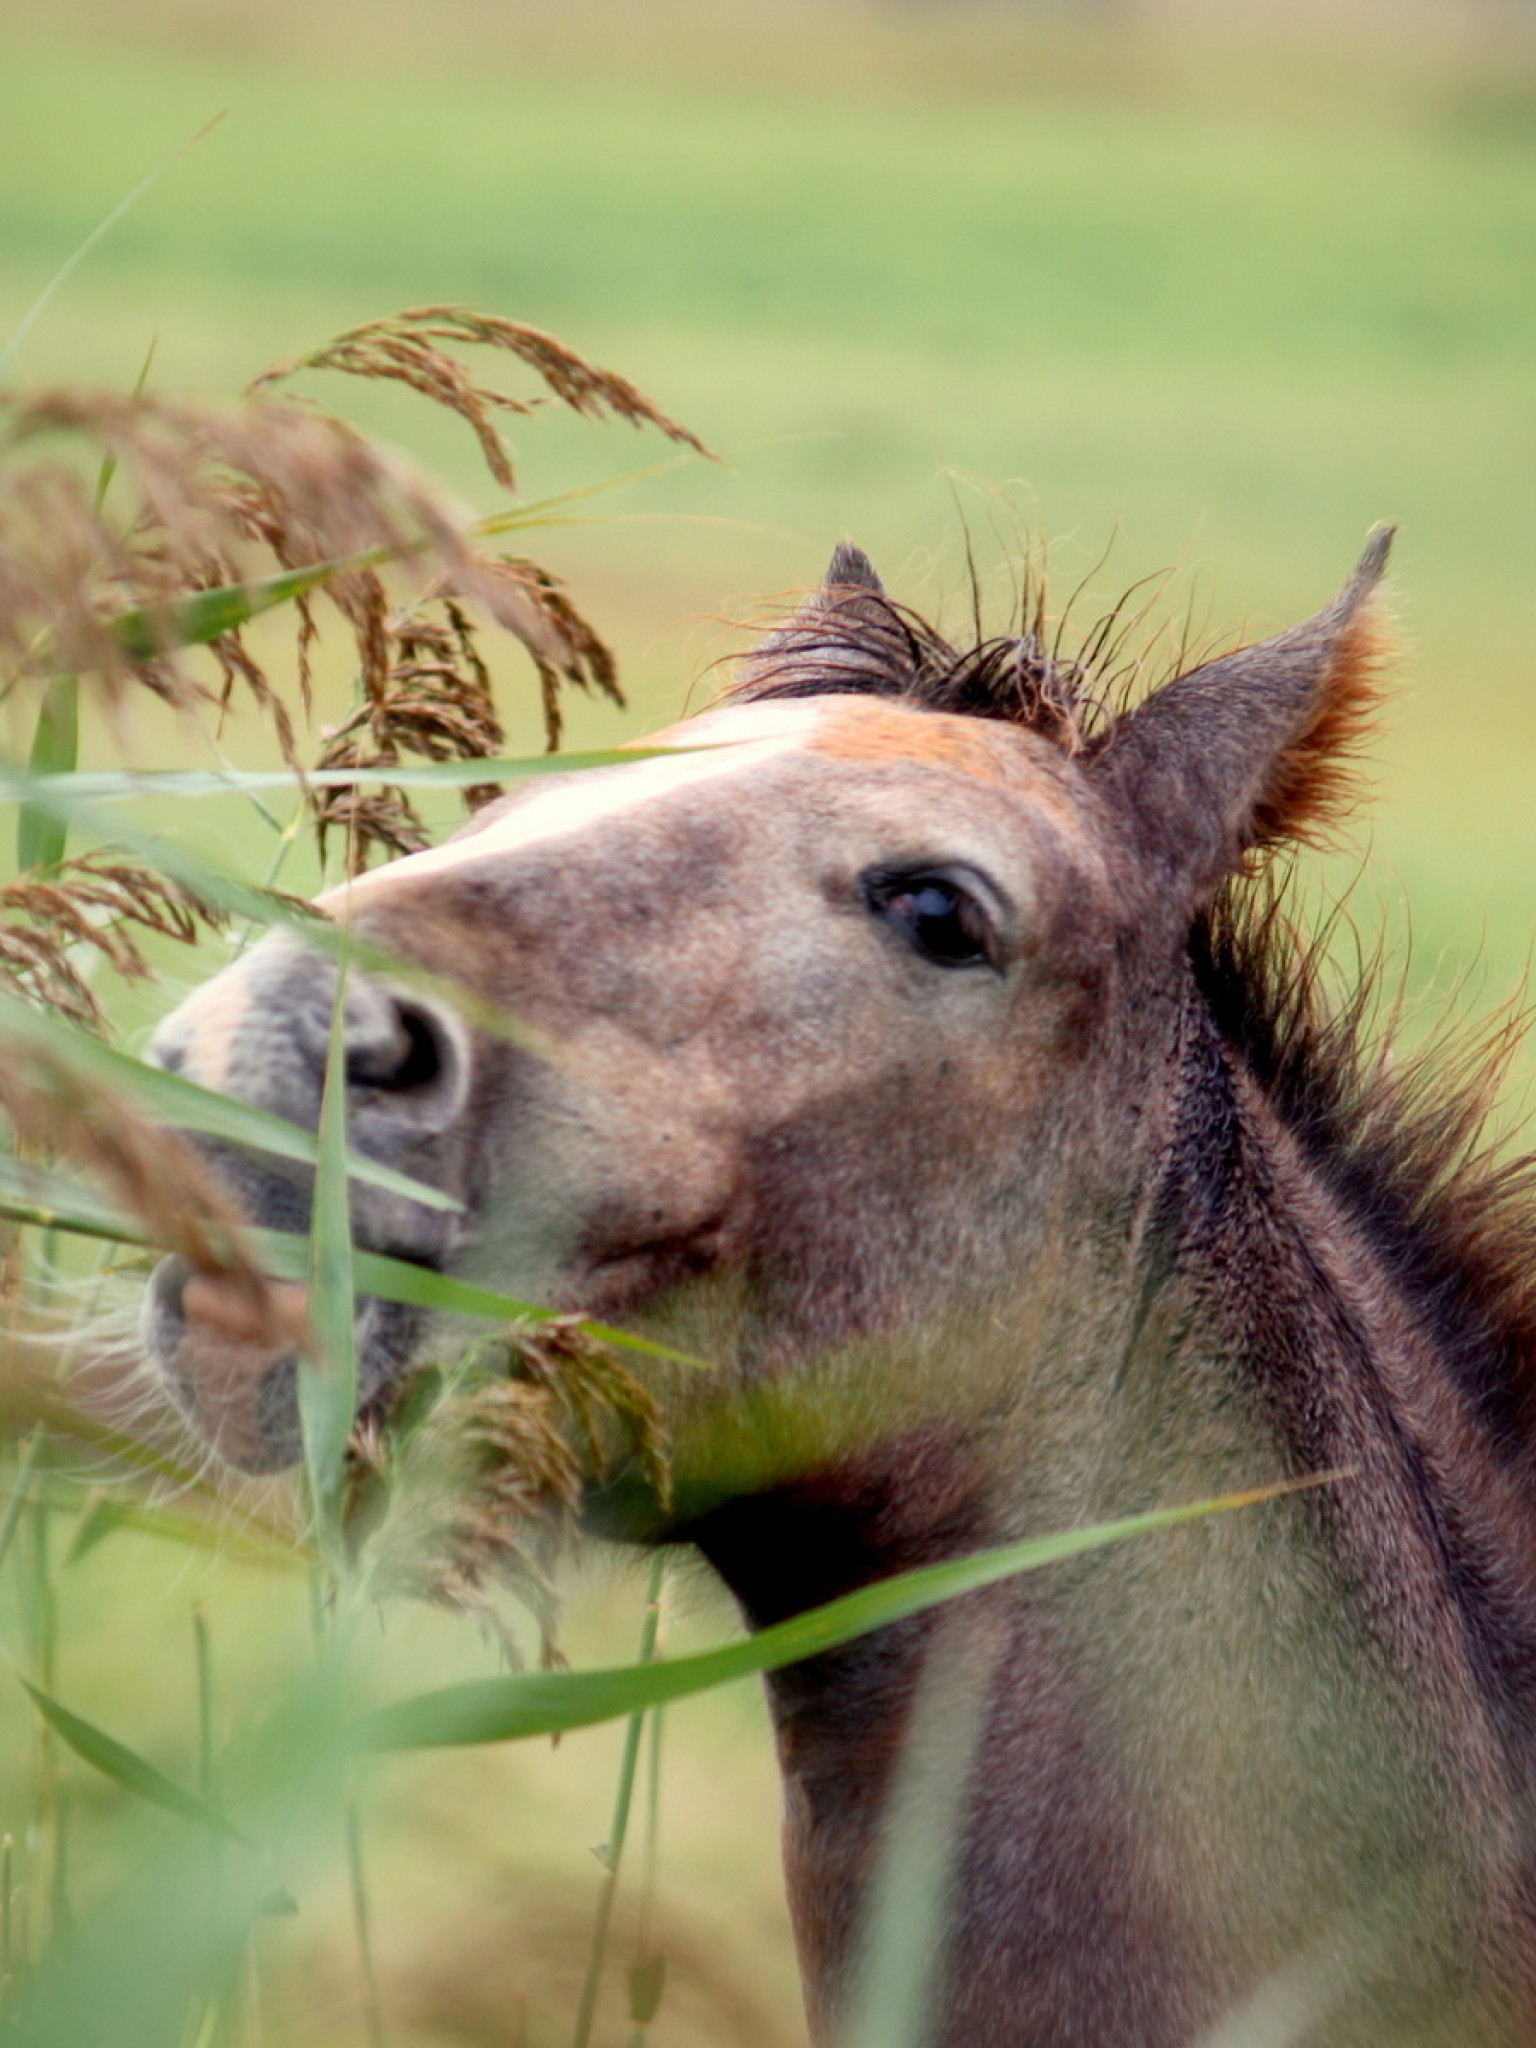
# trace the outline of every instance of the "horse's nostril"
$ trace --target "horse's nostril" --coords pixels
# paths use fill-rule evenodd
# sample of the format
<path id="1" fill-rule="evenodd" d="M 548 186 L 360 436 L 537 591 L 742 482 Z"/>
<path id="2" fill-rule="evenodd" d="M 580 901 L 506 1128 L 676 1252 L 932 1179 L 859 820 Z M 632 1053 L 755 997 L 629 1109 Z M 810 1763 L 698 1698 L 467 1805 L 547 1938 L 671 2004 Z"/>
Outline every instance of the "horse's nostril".
<path id="1" fill-rule="evenodd" d="M 452 1041 L 440 1021 L 416 1004 L 395 1000 L 387 1021 L 370 1017 L 367 1031 L 353 1033 L 346 1052 L 346 1076 L 350 1086 L 398 1095 L 429 1091 L 446 1078 L 456 1063 Z"/>

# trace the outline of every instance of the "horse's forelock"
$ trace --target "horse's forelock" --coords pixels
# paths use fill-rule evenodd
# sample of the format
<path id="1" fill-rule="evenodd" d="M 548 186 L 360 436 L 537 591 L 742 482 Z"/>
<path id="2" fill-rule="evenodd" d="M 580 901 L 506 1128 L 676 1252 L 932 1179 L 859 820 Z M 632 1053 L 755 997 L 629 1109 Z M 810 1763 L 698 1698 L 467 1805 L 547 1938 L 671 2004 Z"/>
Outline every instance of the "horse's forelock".
<path id="1" fill-rule="evenodd" d="M 959 650 L 928 622 L 881 591 L 858 585 L 827 585 L 748 655 L 726 697 L 728 703 L 834 694 L 873 695 L 926 709 L 1012 723 L 1040 733 L 1073 751 L 1081 744 L 1089 695 L 1082 666 L 1053 654 L 1036 631 L 983 639 Z"/>

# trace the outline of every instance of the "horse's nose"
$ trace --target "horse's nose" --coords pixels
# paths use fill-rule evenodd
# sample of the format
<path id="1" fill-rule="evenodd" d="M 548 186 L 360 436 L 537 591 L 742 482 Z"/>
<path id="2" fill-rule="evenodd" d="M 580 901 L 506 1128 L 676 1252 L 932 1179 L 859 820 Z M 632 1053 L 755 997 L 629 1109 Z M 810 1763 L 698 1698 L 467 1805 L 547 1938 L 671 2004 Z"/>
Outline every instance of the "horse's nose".
<path id="1" fill-rule="evenodd" d="M 312 1127 L 317 1122 L 338 993 L 335 963 L 281 934 L 263 943 L 193 994 L 156 1032 L 149 1051 L 154 1061 L 199 1083 Z M 464 1024 L 436 997 L 378 979 L 354 967 L 345 977 L 341 1026 L 350 1115 L 359 1125 L 418 1139 L 447 1129 L 461 1114 L 468 1088 L 469 1050 Z"/>
<path id="2" fill-rule="evenodd" d="M 345 1076 L 354 1110 L 408 1123 L 419 1131 L 443 1129 L 457 1117 L 463 1106 L 467 1083 L 467 1057 L 462 1024 L 447 1009 L 417 993 L 396 991 L 359 977 L 347 984 L 343 1025 Z M 317 1047 L 323 1068 L 326 1046 Z"/>

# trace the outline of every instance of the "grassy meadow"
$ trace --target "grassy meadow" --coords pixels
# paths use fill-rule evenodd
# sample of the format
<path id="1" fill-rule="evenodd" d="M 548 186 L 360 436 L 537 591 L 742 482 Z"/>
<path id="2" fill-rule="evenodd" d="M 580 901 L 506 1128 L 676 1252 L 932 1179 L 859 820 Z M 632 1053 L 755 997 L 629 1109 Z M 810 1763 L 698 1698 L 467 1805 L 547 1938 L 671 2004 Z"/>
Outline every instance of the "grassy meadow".
<path id="1" fill-rule="evenodd" d="M 678 460 L 661 440 L 546 413 L 515 425 L 520 487 L 533 499 L 655 466 L 530 538 L 615 646 L 632 709 L 574 701 L 567 744 L 607 748 L 702 700 L 744 617 L 817 577 L 840 536 L 858 539 L 900 597 L 963 625 L 970 551 L 997 624 L 1017 597 L 1020 560 L 1042 549 L 1085 626 L 1135 580 L 1165 571 L 1164 636 L 1262 632 L 1317 609 L 1342 581 L 1373 521 L 1399 523 L 1393 602 L 1404 660 L 1372 772 L 1377 802 L 1326 884 L 1356 883 L 1354 918 L 1407 949 L 1414 999 L 1491 1004 L 1520 986 L 1536 922 L 1536 60 L 1502 30 L 1305 37 L 1280 25 L 968 8 L 441 5 L 102 5 L 22 3 L 0 22 L 0 347 L 95 224 L 159 164 L 165 172 L 60 285 L 18 347 L 6 384 L 132 387 L 231 395 L 267 363 L 394 308 L 454 301 L 538 324 L 634 380 L 724 458 Z M 572 2042 L 624 1731 L 615 1724 L 561 1740 L 391 1759 L 356 1788 L 360 1863 L 336 1829 L 266 1884 L 284 1895 L 199 2043 L 451 2048 Z M 74 1464 L 1 1537 L 0 1649 L 47 1690 L 182 1780 L 312 1660 L 307 1572 L 264 1528 L 284 1512 L 275 1489 L 245 1491 L 214 1548 L 103 1522 L 90 1465 Z M 777 1872 L 777 1796 L 763 1717 L 752 1680 L 667 1710 L 651 1945 L 670 1961 L 654 2025 L 625 2019 L 639 1891 L 625 1882 L 593 2041 L 671 2048 L 792 2048 L 805 2038 Z M 218 1857 L 69 1750 L 8 1679 L 0 1689 L 0 1831 L 8 1835 L 0 1976 L 23 1977 L 39 1926 L 83 1926 L 109 1986 L 139 1982 L 92 1912 L 138 1869 L 166 1872 L 166 1901 L 218 1886 Z M 434 467 L 484 513 L 499 506 L 465 429 L 408 394 L 316 375 L 308 389 Z M 398 1604 L 359 1654 L 387 1693 L 497 1669 L 497 1651 L 467 1623 Z M 643 1605 L 636 1566 L 595 1557 L 574 1577 L 562 1646 L 574 1664 L 631 1655 Z M 268 830 L 240 798 L 142 807 L 141 820 L 262 874 Z M 176 766 L 204 758 L 174 718 L 146 713 L 119 732 L 87 720 L 80 765 Z M 712 1587 L 679 1569 L 665 1597 L 666 1648 L 722 1639 L 734 1623 Z M 496 667 L 512 754 L 541 746 L 536 687 L 515 648 Z M 110 992 L 128 1046 L 201 966 L 165 948 L 165 989 Z M 222 750 L 248 767 L 275 761 L 269 728 L 232 720 Z M 351 671 L 339 644 L 321 652 L 321 718 L 346 707 Z M 96 2039 L 180 2043 L 179 2019 L 117 2026 L 95 2011 Z M 361 1867 L 378 1998 L 369 2000 L 356 1923 Z M 62 1994 L 39 2040 L 87 2039 Z M 33 700 L 8 710 L 7 749 L 29 745 Z M 295 889 L 319 876 L 301 850 L 282 876 Z M 630 1861 L 650 1826 L 643 1767 Z"/>

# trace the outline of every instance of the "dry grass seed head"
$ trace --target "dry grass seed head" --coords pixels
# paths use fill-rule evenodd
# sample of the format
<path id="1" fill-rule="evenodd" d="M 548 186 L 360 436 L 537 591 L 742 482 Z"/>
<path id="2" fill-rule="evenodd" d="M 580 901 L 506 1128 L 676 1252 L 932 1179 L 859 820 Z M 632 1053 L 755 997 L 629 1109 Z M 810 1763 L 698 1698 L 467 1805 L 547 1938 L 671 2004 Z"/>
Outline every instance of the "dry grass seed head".
<path id="1" fill-rule="evenodd" d="M 547 1656 L 555 1617 L 551 1569 L 575 1534 L 584 1489 L 632 1458 L 663 1501 L 671 1489 L 667 1447 L 657 1402 L 647 1389 L 574 1319 L 559 1319 L 532 1331 L 514 1329 L 477 1347 L 462 1378 L 441 1392 L 419 1420 L 396 1431 L 365 1423 L 350 1447 L 351 1519 L 378 1582 L 496 1622 L 488 1588 L 508 1585 L 538 1621 Z M 396 1414 L 411 1409 L 415 1388 L 406 1388 Z"/>
<path id="2" fill-rule="evenodd" d="M 267 573 L 379 553 L 428 552 L 442 568 L 477 577 L 465 539 L 468 516 L 394 454 L 377 448 L 344 422 L 296 405 L 257 400 L 222 408 L 192 399 L 53 391 L 0 401 L 0 667 L 16 673 L 99 672 L 113 689 L 132 678 L 186 709 L 208 702 L 209 693 L 188 676 L 177 643 L 176 608 L 189 594 Z M 384 600 L 376 576 L 360 570 L 332 580 L 329 592 L 354 633 L 365 670 L 382 673 Z M 124 517 L 111 517 L 68 454 L 22 460 L 22 452 L 55 435 L 85 440 L 104 452 L 133 493 Z M 292 734 L 275 692 L 236 632 L 211 643 L 228 692 L 242 680 L 272 716 L 291 756 Z M 307 609 L 298 613 L 300 680 L 307 678 L 314 619 Z M 141 612 L 147 629 L 136 638 L 115 624 L 125 612 Z"/>
<path id="3" fill-rule="evenodd" d="M 100 1030 L 104 1023 L 99 1002 L 73 949 L 89 946 L 127 980 L 143 980 L 153 973 L 135 935 L 135 926 L 192 945 L 204 929 L 218 930 L 223 922 L 221 913 L 179 884 L 134 861 L 106 853 L 93 853 L 70 860 L 50 874 L 27 874 L 0 890 L 0 975 L 14 982 L 23 994 L 59 1010 L 87 1028 Z"/>
<path id="4" fill-rule="evenodd" d="M 541 396 L 526 400 L 482 384 L 445 347 L 484 346 L 512 355 L 541 378 L 552 396 L 586 418 L 601 419 L 606 411 L 637 426 L 647 424 L 705 456 L 711 453 L 691 431 L 674 420 L 628 380 L 591 363 L 550 334 L 524 324 L 458 306 L 442 305 L 411 309 L 354 327 L 316 350 L 285 359 L 260 374 L 248 388 L 253 396 L 304 370 L 329 369 L 365 378 L 399 382 L 459 415 L 473 430 L 491 475 L 505 490 L 516 490 L 512 460 L 494 416 L 499 412 L 525 416 L 549 400 Z"/>
<path id="5" fill-rule="evenodd" d="M 34 1157 L 64 1156 L 96 1176 L 121 1208 L 142 1223 L 152 1242 L 205 1270 L 237 1280 L 264 1315 L 271 1307 L 269 1288 L 242 1245 L 242 1219 L 197 1153 L 178 1135 L 146 1121 L 119 1095 L 86 1081 L 57 1056 L 38 1045 L 7 1043 L 0 1064 L 0 1108 L 8 1119 L 18 1153 Z"/>
<path id="6" fill-rule="evenodd" d="M 479 648 L 478 630 L 461 598 L 468 578 L 442 578 L 421 600 L 391 616 L 382 626 L 383 656 L 362 670 L 360 700 L 344 721 L 328 730 L 318 766 L 325 770 L 387 768 L 409 755 L 436 761 L 494 758 L 506 744 L 488 665 Z M 570 682 L 623 704 L 612 653 L 549 572 L 527 561 L 480 559 L 475 562 L 470 594 L 492 604 L 493 615 L 523 643 L 539 674 L 547 744 L 552 752 L 561 738 L 560 688 Z M 424 823 L 403 790 L 387 784 L 368 795 L 355 783 L 317 789 L 312 798 L 322 855 L 330 832 L 346 834 L 348 874 L 361 873 L 377 850 L 387 858 L 419 850 L 428 842 Z M 488 782 L 465 787 L 461 796 L 471 812 L 501 794 L 498 784 Z"/>

